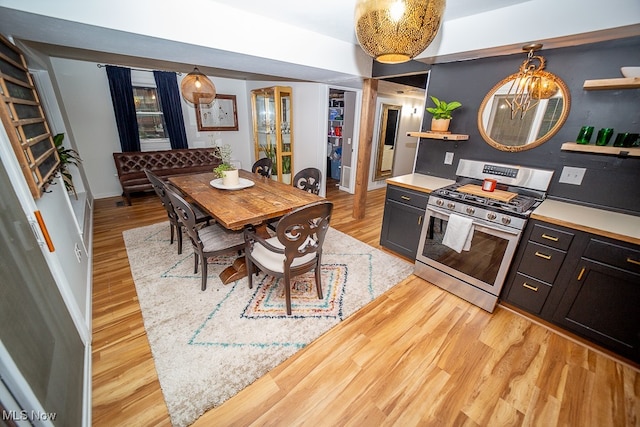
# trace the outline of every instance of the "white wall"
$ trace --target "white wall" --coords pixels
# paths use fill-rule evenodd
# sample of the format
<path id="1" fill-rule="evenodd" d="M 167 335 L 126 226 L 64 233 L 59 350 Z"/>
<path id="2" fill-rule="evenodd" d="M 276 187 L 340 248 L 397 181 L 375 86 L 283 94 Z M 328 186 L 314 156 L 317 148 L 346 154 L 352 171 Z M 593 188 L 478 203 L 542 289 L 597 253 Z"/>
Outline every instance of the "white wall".
<path id="1" fill-rule="evenodd" d="M 96 63 L 56 58 L 51 58 L 52 63 L 64 106 L 94 198 L 102 198 L 120 195 L 122 190 L 117 179 L 112 153 L 121 151 L 105 68 L 97 68 Z M 306 167 L 317 167 L 324 170 L 326 114 L 327 99 L 325 85 L 312 83 L 234 80 L 210 76 L 220 94 L 236 95 L 239 131 L 198 132 L 195 109 L 182 100 L 185 126 L 189 147 L 210 146 L 212 142 L 232 145 L 234 159 L 240 161 L 244 169 L 249 169 L 254 161 L 251 110 L 251 89 L 287 84 L 293 88 L 294 169 L 299 170 Z M 179 83 L 183 76 L 178 76 Z"/>
<path id="2" fill-rule="evenodd" d="M 61 103 L 66 112 L 91 190 L 95 199 L 121 195 L 122 190 L 118 180 L 112 153 L 121 151 L 114 113 L 105 69 L 97 67 L 96 63 L 56 58 L 50 58 L 61 96 Z M 233 146 L 233 159 L 241 161 L 243 168 L 250 168 L 252 156 L 250 105 L 247 101 L 245 81 L 212 77 L 218 93 L 236 95 L 239 131 L 198 132 L 195 109 L 182 100 L 184 119 L 189 148 L 210 146 L 213 141 Z M 178 76 L 179 83 L 183 76 Z"/>
<path id="3" fill-rule="evenodd" d="M 396 145 L 393 164 L 392 176 L 399 176 L 412 173 L 414 165 L 414 160 L 417 147 L 417 138 L 409 137 L 405 134 L 412 131 L 420 131 L 425 105 L 424 99 L 405 97 L 381 96 L 376 101 L 376 118 L 374 124 L 373 143 L 370 166 L 368 190 L 384 187 L 386 184 L 385 180 L 374 181 L 380 128 L 382 104 L 402 105 L 400 121 L 398 128 Z"/>

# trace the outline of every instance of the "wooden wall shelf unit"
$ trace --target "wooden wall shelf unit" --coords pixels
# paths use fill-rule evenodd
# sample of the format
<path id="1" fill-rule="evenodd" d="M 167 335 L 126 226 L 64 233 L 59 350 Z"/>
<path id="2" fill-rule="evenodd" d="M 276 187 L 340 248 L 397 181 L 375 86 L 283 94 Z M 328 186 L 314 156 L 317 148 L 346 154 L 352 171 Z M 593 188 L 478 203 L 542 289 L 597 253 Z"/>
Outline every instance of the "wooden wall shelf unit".
<path id="1" fill-rule="evenodd" d="M 640 147 L 624 147 L 604 146 L 600 146 L 583 144 L 579 144 L 572 142 L 567 142 L 562 145 L 561 149 L 565 151 L 588 152 L 598 154 L 614 155 L 626 157 L 640 157 Z"/>
<path id="2" fill-rule="evenodd" d="M 587 80 L 584 83 L 583 88 L 586 90 L 600 90 L 623 89 L 629 89 L 640 88 L 640 77 L 633 77 L 629 78 L 615 78 L 609 79 Z"/>
<path id="3" fill-rule="evenodd" d="M 469 139 L 469 135 L 459 134 L 444 133 L 426 132 L 407 132 L 407 136 L 411 137 L 415 137 L 433 139 L 447 140 L 460 141 Z"/>

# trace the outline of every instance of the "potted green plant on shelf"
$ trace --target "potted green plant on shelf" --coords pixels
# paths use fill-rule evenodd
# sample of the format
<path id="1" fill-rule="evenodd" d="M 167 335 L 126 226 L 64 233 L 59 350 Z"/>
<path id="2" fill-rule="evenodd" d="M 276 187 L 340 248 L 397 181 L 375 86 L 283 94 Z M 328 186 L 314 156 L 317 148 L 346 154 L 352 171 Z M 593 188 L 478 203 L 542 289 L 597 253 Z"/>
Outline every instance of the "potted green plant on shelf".
<path id="1" fill-rule="evenodd" d="M 429 96 L 435 105 L 435 107 L 427 107 L 426 111 L 433 115 L 431 126 L 431 131 L 442 133 L 448 132 L 450 121 L 452 117 L 451 112 L 463 105 L 460 102 L 456 101 L 447 102 L 440 100 L 434 96 Z"/>
<path id="2" fill-rule="evenodd" d="M 231 187 L 239 185 L 239 176 L 238 171 L 231 163 L 232 148 L 229 144 L 216 146 L 217 149 L 214 155 L 217 158 L 221 159 L 221 164 L 214 168 L 213 172 L 216 178 L 222 178 L 222 183 L 224 186 Z"/>
<path id="3" fill-rule="evenodd" d="M 77 151 L 63 146 L 64 133 L 54 135 L 53 140 L 54 144 L 57 150 L 60 161 L 56 171 L 59 172 L 63 180 L 67 192 L 72 193 L 77 201 L 77 193 L 74 186 L 71 173 L 69 169 L 69 165 L 75 165 L 77 168 L 82 161 Z"/>
<path id="4" fill-rule="evenodd" d="M 266 157 L 272 161 L 272 170 L 273 172 L 271 178 L 274 180 L 278 180 L 277 172 L 277 162 L 276 149 L 275 145 L 269 144 L 260 145 L 260 151 L 264 152 Z"/>
<path id="5" fill-rule="evenodd" d="M 291 182 L 291 157 L 289 156 L 283 156 L 282 159 L 282 182 L 286 184 L 290 184 Z"/>

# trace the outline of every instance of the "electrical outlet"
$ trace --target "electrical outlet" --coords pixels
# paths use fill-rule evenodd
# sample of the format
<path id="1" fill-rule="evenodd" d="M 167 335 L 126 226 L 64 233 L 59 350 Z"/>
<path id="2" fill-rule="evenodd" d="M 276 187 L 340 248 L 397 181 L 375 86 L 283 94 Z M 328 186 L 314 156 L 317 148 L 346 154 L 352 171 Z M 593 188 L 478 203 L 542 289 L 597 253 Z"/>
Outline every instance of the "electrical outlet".
<path id="1" fill-rule="evenodd" d="M 445 156 L 444 163 L 445 164 L 451 165 L 453 163 L 454 153 L 452 152 L 446 152 Z"/>
<path id="2" fill-rule="evenodd" d="M 582 168 L 570 167 L 564 166 L 558 182 L 568 184 L 577 185 L 581 185 L 583 179 L 587 168 Z"/>

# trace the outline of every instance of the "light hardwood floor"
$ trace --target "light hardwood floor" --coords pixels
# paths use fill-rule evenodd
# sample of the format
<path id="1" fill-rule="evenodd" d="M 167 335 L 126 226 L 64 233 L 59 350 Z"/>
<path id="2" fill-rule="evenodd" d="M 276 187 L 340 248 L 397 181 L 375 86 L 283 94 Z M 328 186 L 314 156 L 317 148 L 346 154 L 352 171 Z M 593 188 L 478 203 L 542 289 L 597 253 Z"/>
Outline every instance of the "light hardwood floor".
<path id="1" fill-rule="evenodd" d="M 394 425 L 475 426 L 629 426 L 640 425 L 640 373 L 636 369 L 553 332 L 500 306 L 491 315 L 412 275 L 228 401 L 204 414 L 193 426 L 295 425 L 354 426 Z M 155 196 L 135 198 L 132 206 L 117 206 L 118 198 L 96 200 L 94 212 L 93 353 L 93 426 L 170 426 L 170 421 L 154 367 L 122 238 L 123 230 L 166 220 L 166 214 Z M 327 195 L 335 204 L 332 226 L 378 249 L 385 190 L 374 190 L 368 195 L 366 219 L 351 219 L 352 196 L 331 187 Z"/>

